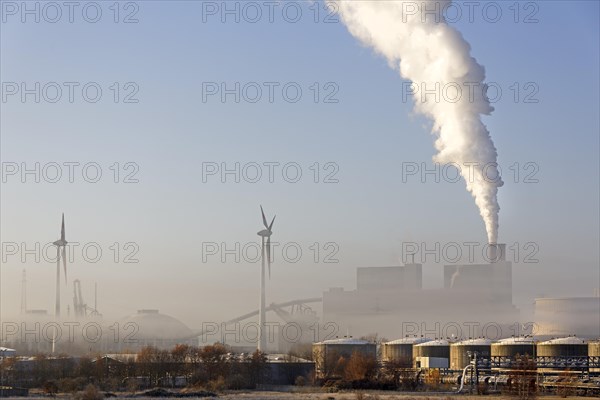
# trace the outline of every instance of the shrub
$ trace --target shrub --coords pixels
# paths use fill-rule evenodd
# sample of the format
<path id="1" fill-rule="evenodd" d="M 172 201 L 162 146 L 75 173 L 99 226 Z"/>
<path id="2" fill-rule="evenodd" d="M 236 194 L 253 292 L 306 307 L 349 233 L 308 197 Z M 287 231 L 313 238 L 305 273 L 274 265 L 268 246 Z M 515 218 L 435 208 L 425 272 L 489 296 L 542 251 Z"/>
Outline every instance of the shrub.
<path id="1" fill-rule="evenodd" d="M 225 379 L 221 376 L 220 376 L 216 379 L 212 380 L 207 383 L 207 387 L 209 391 L 217 392 L 222 391 L 225 389 Z"/>
<path id="2" fill-rule="evenodd" d="M 75 400 L 101 400 L 105 397 L 104 396 L 95 385 L 91 384 L 88 384 L 84 390 L 84 391 L 78 393 L 74 396 Z"/>

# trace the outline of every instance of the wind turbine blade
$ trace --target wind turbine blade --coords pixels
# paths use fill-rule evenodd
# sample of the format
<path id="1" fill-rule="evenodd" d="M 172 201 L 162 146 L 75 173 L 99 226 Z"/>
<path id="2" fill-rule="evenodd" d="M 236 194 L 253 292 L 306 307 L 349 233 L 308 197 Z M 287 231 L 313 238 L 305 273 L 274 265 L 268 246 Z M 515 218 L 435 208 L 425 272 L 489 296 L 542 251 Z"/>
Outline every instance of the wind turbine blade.
<path id="1" fill-rule="evenodd" d="M 271 231 L 272 229 L 273 224 L 276 217 L 275 215 L 272 220 L 270 225 L 268 226 L 268 230 Z"/>
<path id="2" fill-rule="evenodd" d="M 268 269 L 269 279 L 271 278 L 271 244 L 270 235 L 267 240 L 266 248 L 267 258 Z"/>
<path id="3" fill-rule="evenodd" d="M 64 241 L 65 241 L 65 228 L 64 217 L 64 213 L 62 214 L 62 218 L 61 235 L 61 240 Z"/>
<path id="4" fill-rule="evenodd" d="M 64 245 L 62 248 L 62 256 L 63 266 L 65 279 L 65 283 L 67 286 L 67 276 L 66 257 L 66 248 Z"/>
<path id="5" fill-rule="evenodd" d="M 262 205 L 260 206 L 261 210 L 262 218 L 264 226 L 268 229 L 268 226 L 266 218 L 263 210 Z"/>

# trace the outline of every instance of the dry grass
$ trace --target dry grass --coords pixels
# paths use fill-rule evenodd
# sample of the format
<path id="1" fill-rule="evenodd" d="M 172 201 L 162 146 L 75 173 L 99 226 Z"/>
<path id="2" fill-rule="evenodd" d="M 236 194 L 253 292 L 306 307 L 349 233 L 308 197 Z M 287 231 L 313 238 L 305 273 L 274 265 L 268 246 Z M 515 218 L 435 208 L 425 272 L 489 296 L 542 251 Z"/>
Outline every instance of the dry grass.
<path id="1" fill-rule="evenodd" d="M 247 392 L 225 393 L 219 396 L 219 399 L 231 400 L 236 399 L 259 400 L 273 400 L 277 399 L 290 400 L 393 400 L 491 400 L 515 400 L 511 397 L 506 395 L 471 396 L 465 395 L 441 395 L 437 396 L 430 393 L 426 395 L 412 394 L 404 394 L 397 392 L 364 391 L 342 392 L 331 394 L 321 392 L 303 393 L 263 392 L 262 392 L 251 391 Z M 557 396 L 539 396 L 538 400 L 564 400 L 564 398 Z M 581 400 L 586 398 L 578 397 L 568 397 L 567 400 Z"/>

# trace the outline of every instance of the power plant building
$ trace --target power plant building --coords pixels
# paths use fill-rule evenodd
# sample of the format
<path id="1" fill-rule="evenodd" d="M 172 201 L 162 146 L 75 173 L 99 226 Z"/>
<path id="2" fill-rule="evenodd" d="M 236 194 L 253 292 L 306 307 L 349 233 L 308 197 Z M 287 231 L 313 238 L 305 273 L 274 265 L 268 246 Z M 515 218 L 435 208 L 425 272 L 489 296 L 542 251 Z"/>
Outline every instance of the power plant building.
<path id="1" fill-rule="evenodd" d="M 325 321 L 333 321 L 337 323 L 341 331 L 347 330 L 356 336 L 377 332 L 383 336 L 401 337 L 415 334 L 432 338 L 485 336 L 500 339 L 500 334 L 510 332 L 510 326 L 520 319 L 518 310 L 512 303 L 512 264 L 504 259 L 504 246 L 498 245 L 501 250 L 495 257 L 495 262 L 487 264 L 456 264 L 443 266 L 444 284 L 442 288 L 430 289 L 423 289 L 422 272 L 422 264 L 409 264 L 402 266 L 357 268 L 356 289 L 331 288 L 323 294 L 323 317 Z M 488 321 L 498 325 L 494 332 L 486 332 L 481 329 Z M 480 326 L 471 332 L 461 329 L 473 321 L 478 321 Z"/>

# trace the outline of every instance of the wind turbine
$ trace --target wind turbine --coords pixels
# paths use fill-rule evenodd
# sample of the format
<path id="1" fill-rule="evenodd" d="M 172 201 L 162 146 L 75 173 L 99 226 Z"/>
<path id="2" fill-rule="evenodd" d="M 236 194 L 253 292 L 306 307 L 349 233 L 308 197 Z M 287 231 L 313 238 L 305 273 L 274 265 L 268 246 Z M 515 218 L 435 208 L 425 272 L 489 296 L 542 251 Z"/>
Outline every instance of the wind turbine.
<path id="1" fill-rule="evenodd" d="M 270 224 L 268 224 L 262 207 L 260 205 L 263 223 L 265 228 L 257 233 L 261 238 L 261 275 L 260 288 L 261 294 L 260 294 L 259 317 L 259 337 L 258 350 L 262 352 L 266 351 L 266 335 L 264 334 L 265 326 L 265 252 L 268 266 L 269 278 L 271 274 L 271 243 L 272 227 L 275 219 L 275 215 Z M 266 243 L 266 247 L 265 244 L 265 238 L 267 238 Z"/>
<path id="2" fill-rule="evenodd" d="M 57 318 L 60 317 L 60 262 L 62 257 L 65 280 L 65 284 L 67 284 L 66 254 L 66 248 L 67 242 L 65 238 L 65 233 L 64 212 L 62 215 L 61 236 L 60 238 L 52 243 L 57 247 L 57 260 L 56 283 L 56 297 L 55 314 Z"/>

